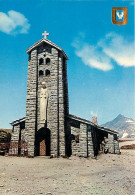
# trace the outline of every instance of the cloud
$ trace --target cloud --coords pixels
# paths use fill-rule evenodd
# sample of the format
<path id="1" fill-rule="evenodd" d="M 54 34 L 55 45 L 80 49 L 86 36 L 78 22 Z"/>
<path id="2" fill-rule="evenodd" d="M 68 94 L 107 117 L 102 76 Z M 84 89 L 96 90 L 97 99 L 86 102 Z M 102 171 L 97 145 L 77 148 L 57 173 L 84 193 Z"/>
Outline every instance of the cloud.
<path id="1" fill-rule="evenodd" d="M 0 12 L 0 31 L 1 31 L 7 34 L 16 34 L 20 33 L 23 34 L 28 33 L 28 31 L 30 27 L 30 25 L 27 18 L 22 14 L 18 12 L 12 10 L 8 11 L 8 14 L 7 14 L 3 12 Z"/>
<path id="2" fill-rule="evenodd" d="M 94 68 L 99 69 L 105 71 L 111 70 L 113 67 L 109 58 L 104 54 L 102 54 L 104 53 L 97 50 L 99 49 L 91 45 L 86 45 L 81 49 L 76 51 L 76 55 L 81 58 L 84 64 Z"/>
<path id="3" fill-rule="evenodd" d="M 97 116 L 97 112 L 91 111 L 90 112 L 91 116 Z"/>
<path id="4" fill-rule="evenodd" d="M 128 67 L 135 66 L 134 46 L 134 42 L 129 41 L 124 37 L 115 33 L 110 33 L 106 35 L 106 37 L 102 40 L 98 42 L 98 46 L 101 47 L 103 52 L 117 63 L 117 64 L 121 66 Z"/>
<path id="5" fill-rule="evenodd" d="M 72 45 L 75 49 L 75 54 L 79 57 L 81 58 L 82 62 L 86 65 L 90 66 L 91 68 L 95 68 L 104 71 L 108 71 L 114 68 L 113 63 L 114 60 L 117 64 L 117 65 L 126 67 L 135 66 L 134 53 L 134 44 L 133 42 L 129 42 L 126 38 L 119 35 L 115 33 L 108 33 L 104 38 L 97 42 L 95 46 L 88 43 L 83 42 L 79 39 L 76 39 L 72 44 Z"/>

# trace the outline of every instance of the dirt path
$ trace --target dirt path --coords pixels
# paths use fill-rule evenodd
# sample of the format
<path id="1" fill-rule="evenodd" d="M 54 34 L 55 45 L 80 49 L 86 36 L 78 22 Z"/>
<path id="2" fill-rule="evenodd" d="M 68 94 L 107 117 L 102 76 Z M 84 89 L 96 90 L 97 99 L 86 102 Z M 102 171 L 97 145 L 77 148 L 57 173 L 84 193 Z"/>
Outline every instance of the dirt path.
<path id="1" fill-rule="evenodd" d="M 117 155 L 105 154 L 98 156 L 97 160 L 93 159 L 81 159 L 73 157 L 69 159 L 57 158 L 59 159 L 47 159 L 38 157 L 33 159 L 26 158 L 20 157 L 4 157 L 0 156 L 0 195 L 41 195 L 39 194 L 48 195 L 83 195 L 87 194 L 89 195 L 93 194 L 104 195 L 135 195 L 135 150 L 122 150 L 122 155 Z"/>

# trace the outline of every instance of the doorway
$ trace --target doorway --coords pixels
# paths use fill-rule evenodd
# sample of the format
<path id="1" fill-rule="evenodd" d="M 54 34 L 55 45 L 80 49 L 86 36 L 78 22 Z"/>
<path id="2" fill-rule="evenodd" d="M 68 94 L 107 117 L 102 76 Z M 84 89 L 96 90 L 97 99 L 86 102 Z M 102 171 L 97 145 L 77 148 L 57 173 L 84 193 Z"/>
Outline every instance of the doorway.
<path id="1" fill-rule="evenodd" d="M 39 155 L 42 156 L 46 156 L 46 145 L 45 140 L 42 140 L 40 143 L 40 151 Z"/>
<path id="2" fill-rule="evenodd" d="M 36 150 L 37 156 L 50 156 L 50 130 L 47 128 L 42 128 L 37 132 L 36 139 L 37 137 L 36 141 L 37 139 L 36 144 Z"/>

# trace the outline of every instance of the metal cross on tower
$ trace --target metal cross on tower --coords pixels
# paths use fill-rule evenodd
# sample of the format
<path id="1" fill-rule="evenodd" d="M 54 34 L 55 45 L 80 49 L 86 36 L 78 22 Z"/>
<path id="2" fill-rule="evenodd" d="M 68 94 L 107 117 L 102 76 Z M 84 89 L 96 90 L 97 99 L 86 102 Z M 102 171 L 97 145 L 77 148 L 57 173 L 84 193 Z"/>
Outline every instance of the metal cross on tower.
<path id="1" fill-rule="evenodd" d="M 48 35 L 49 37 L 49 32 L 48 34 L 46 30 L 43 34 L 42 32 L 42 37 L 43 35 L 46 40 Z"/>

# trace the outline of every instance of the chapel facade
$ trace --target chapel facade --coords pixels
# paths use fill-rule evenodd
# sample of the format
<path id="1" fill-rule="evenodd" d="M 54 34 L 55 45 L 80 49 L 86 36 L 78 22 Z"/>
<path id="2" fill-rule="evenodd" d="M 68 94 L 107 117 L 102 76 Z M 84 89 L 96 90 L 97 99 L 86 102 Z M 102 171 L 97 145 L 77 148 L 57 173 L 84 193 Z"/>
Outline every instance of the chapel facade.
<path id="1" fill-rule="evenodd" d="M 9 155 L 20 155 L 32 157 L 37 156 L 50 156 L 54 157 L 63 156 L 70 156 L 72 155 L 86 157 L 92 157 L 98 155 L 101 149 L 101 143 L 105 141 L 105 146 L 107 151 L 111 153 L 120 153 L 119 149 L 118 138 L 118 132 L 109 129 L 104 127 L 101 127 L 94 123 L 88 120 L 69 114 L 68 90 L 67 71 L 67 62 L 68 58 L 65 52 L 58 46 L 47 39 L 47 33 L 45 30 L 44 38 L 37 42 L 26 51 L 28 55 L 28 67 L 27 88 L 26 111 L 26 117 L 14 121 L 10 124 L 13 126 L 13 131 L 9 151 Z"/>

